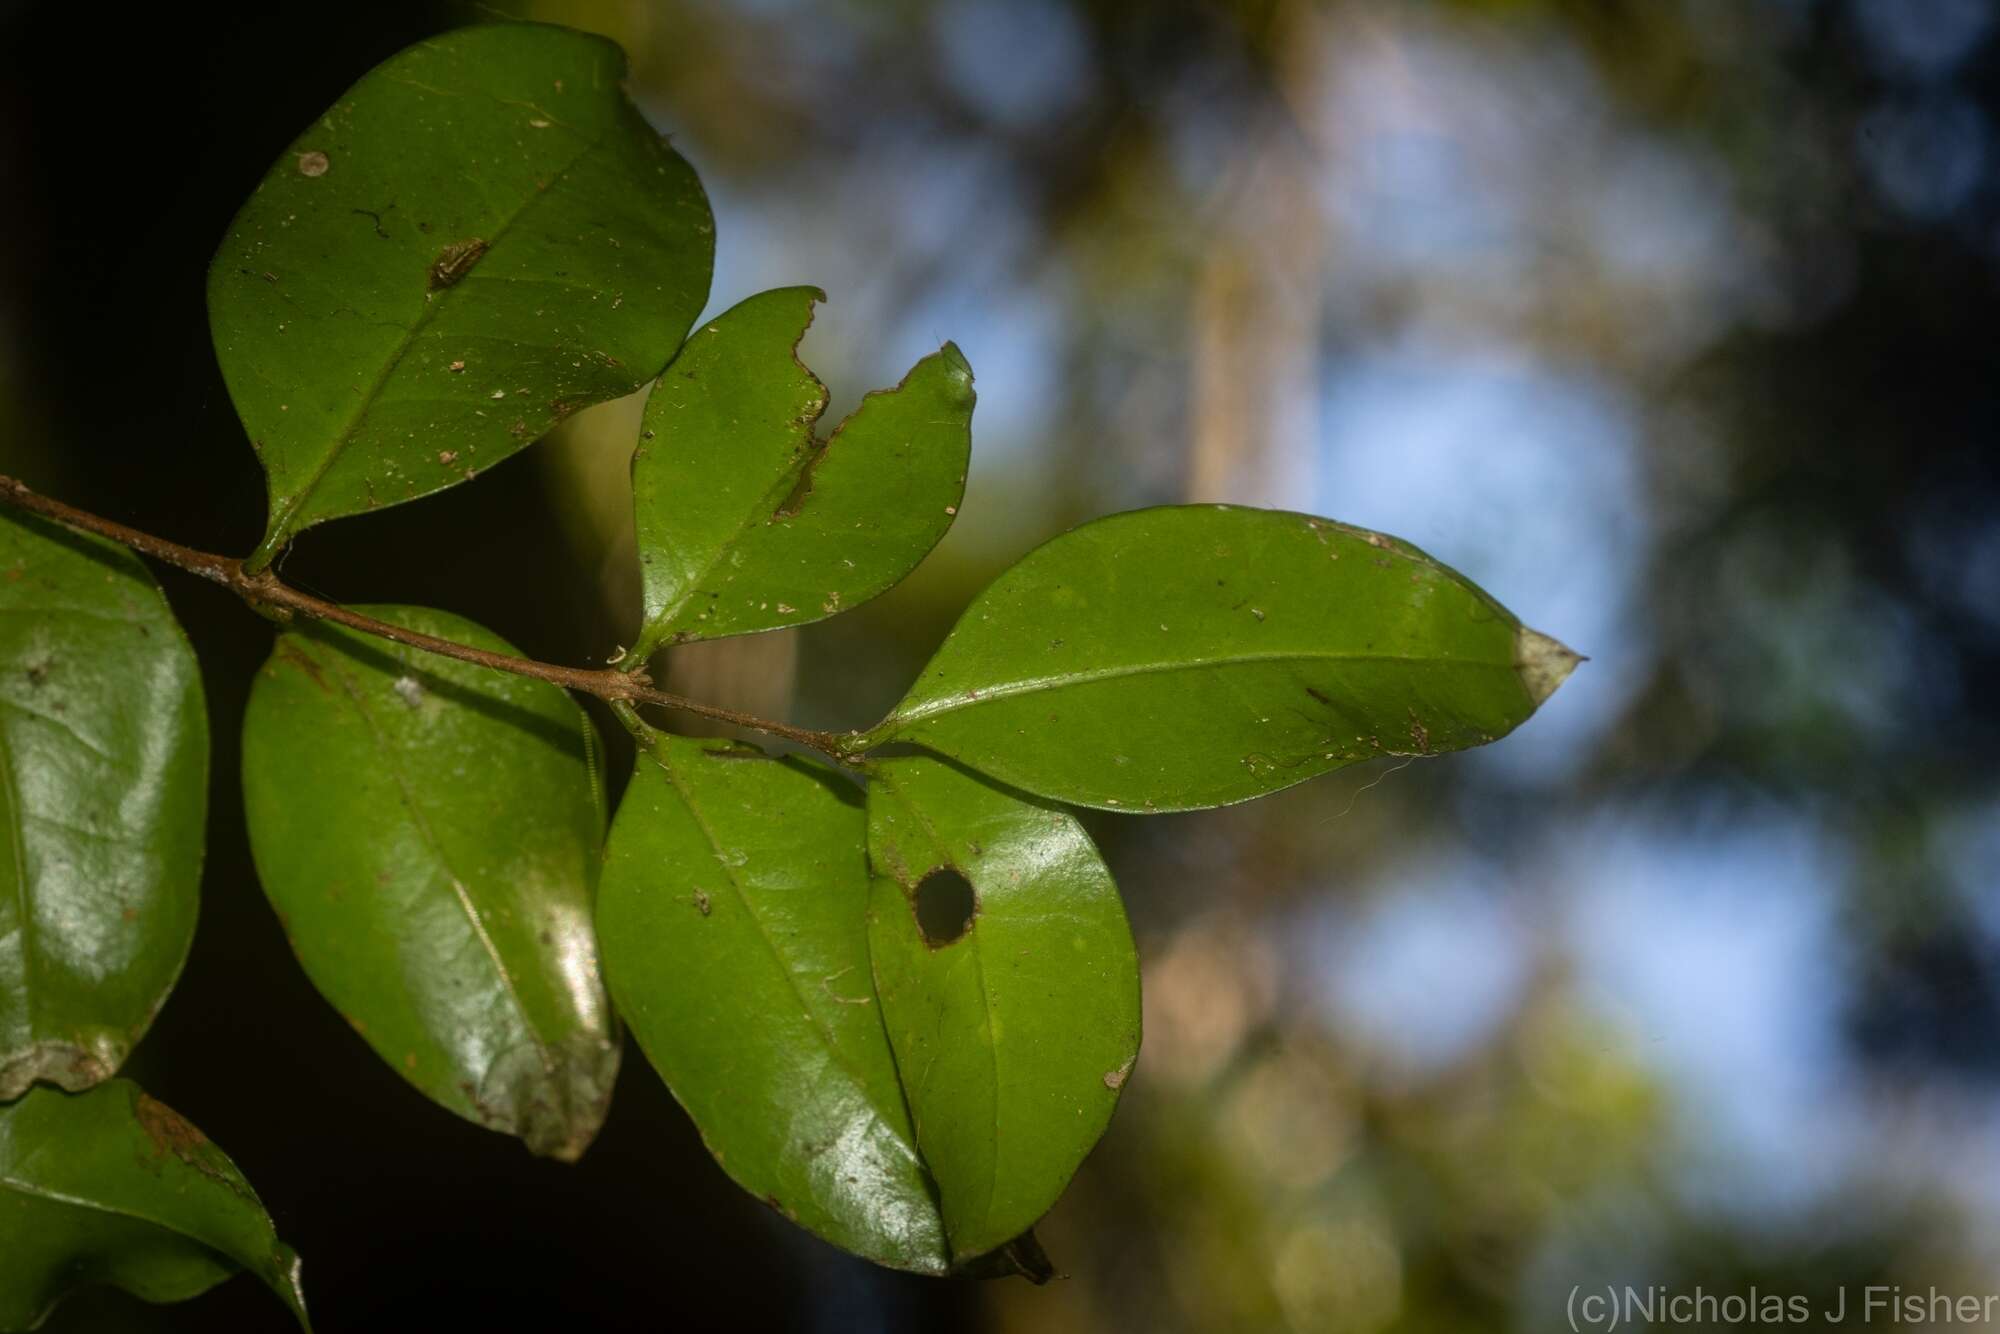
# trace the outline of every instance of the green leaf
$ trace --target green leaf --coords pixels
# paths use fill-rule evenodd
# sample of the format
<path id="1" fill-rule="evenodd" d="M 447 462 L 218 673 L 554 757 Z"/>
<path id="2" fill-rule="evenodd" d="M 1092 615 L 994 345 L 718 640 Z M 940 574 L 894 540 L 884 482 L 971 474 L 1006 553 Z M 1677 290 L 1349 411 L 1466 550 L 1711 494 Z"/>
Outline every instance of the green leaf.
<path id="1" fill-rule="evenodd" d="M 871 985 L 865 922 L 869 885 L 860 795 L 835 774 L 797 760 L 773 760 L 750 748 L 650 733 L 613 826 L 598 912 L 607 978 L 622 1015 L 724 1169 L 744 1188 L 828 1241 L 882 1264 L 931 1274 L 947 1268 L 942 1227 L 918 1153 Z"/>
<path id="2" fill-rule="evenodd" d="M 712 216 L 693 170 L 652 130 L 621 90 L 624 54 L 609 40 L 546 25 L 496 24 L 453 31 L 408 48 L 366 75 L 282 154 L 234 220 L 209 270 L 208 310 L 222 372 L 269 479 L 269 531 L 250 565 L 260 569 L 293 534 L 315 523 L 417 498 L 471 478 L 533 441 L 575 410 L 636 390 L 666 365 L 705 301 L 713 254 Z"/>
<path id="3" fill-rule="evenodd" d="M 0 1110 L 0 1331 L 35 1329 L 62 1298 L 81 1286 L 109 1283 L 151 1303 L 191 1299 L 244 1268 L 262 1280 L 309 1330 L 296 1253 L 279 1241 L 265 1208 L 236 1166 L 195 1127 L 128 1081 L 116 1080 L 79 1095 L 43 1088 Z"/>
<path id="4" fill-rule="evenodd" d="M 876 987 L 922 1153 L 937 1184 L 954 1259 L 962 1263 L 1023 1235 L 1053 1203 L 1107 1125 L 1138 1052 L 1141 1020 L 1138 964 L 1130 931 L 1109 870 L 1076 819 L 1058 808 L 1016 797 L 937 760 L 912 757 L 881 761 L 872 768 L 868 802 L 870 858 L 879 875 L 872 893 L 869 934 Z"/>
<path id="5" fill-rule="evenodd" d="M 440 1105 L 498 1131 L 522 1137 L 534 1152 L 568 1160 L 580 1155 L 602 1122 L 620 1057 L 616 1023 L 599 979 L 591 916 L 604 824 L 594 731 L 573 700 L 551 684 L 447 659 L 321 624 L 282 635 L 253 685 L 245 723 L 243 776 L 249 832 L 259 875 L 311 980 L 392 1067 Z M 407 606 L 357 609 L 405 628 L 502 653 L 514 651 L 490 631 L 451 614 Z"/>
<path id="6" fill-rule="evenodd" d="M 695 334 L 650 395 L 633 473 L 646 620 L 636 649 L 642 658 L 664 643 L 741 634 L 824 619 L 883 593 L 915 568 L 948 530 L 964 492 L 974 397 L 970 366 L 951 343 L 917 363 L 896 389 L 873 392 L 824 443 L 814 433 L 828 396 L 823 386 L 796 358 L 796 349 L 822 293 L 804 287 L 770 291 L 744 301 Z"/>
<path id="7" fill-rule="evenodd" d="M 39 1079 L 78 1091 L 113 1075 L 174 986 L 195 927 L 204 836 L 208 755 L 207 717 L 195 656 L 150 574 L 131 552 L 33 518 L 13 514 L 0 521 L 0 843 L 0 1101 L 13 1099 Z"/>
<path id="8" fill-rule="evenodd" d="M 890 718 L 854 743 L 859 751 L 893 740 L 921 743 L 1025 790 L 1071 803 L 1131 811 L 1185 810 L 1246 800 L 1376 755 L 1430 755 L 1494 741 L 1526 720 L 1569 674 L 1579 656 L 1519 621 L 1464 577 L 1403 542 L 1318 517 L 1207 504 L 1117 514 L 1076 528 L 1030 553 L 979 595 Z"/>

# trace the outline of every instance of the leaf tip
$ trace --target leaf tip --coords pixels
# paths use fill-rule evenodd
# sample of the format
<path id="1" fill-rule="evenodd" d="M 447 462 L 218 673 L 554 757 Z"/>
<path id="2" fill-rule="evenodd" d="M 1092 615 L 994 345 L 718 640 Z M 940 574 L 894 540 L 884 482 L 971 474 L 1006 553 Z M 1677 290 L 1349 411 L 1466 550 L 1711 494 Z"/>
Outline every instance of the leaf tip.
<path id="1" fill-rule="evenodd" d="M 968 384 L 974 379 L 973 371 L 968 360 L 955 342 L 947 341 L 941 347 L 940 354 L 952 375 Z"/>
<path id="2" fill-rule="evenodd" d="M 1517 632 L 1515 666 L 1534 706 L 1539 707 L 1565 682 L 1577 665 L 1587 659 L 1548 635 L 1524 626 Z"/>
<path id="3" fill-rule="evenodd" d="M 302 1262 L 297 1252 L 281 1241 L 274 1246 L 272 1269 L 269 1285 L 294 1316 L 303 1334 L 314 1334 L 306 1301 L 302 1278 Z"/>
<path id="4" fill-rule="evenodd" d="M 514 1068 L 503 1081 L 500 1106 L 482 1109 L 499 1113 L 504 1128 L 519 1136 L 534 1155 L 565 1163 L 576 1163 L 594 1140 L 607 1113 L 622 1045 L 601 1035 L 579 1031 L 549 1050 L 536 1045 L 521 1049 L 521 1060 L 538 1059 L 548 1063 L 543 1069 L 522 1068 L 514 1061 L 503 1063 Z"/>

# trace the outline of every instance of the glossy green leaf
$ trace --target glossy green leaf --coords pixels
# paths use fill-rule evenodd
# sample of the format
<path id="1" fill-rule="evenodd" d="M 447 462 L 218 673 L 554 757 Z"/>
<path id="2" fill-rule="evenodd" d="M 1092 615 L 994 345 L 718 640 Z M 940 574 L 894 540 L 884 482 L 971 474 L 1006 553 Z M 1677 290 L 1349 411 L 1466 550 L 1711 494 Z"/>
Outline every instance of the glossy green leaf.
<path id="1" fill-rule="evenodd" d="M 1080 805 L 1143 811 L 1192 809 L 1249 799 L 1376 755 L 1430 755 L 1494 741 L 1526 720 L 1580 661 L 1573 652 L 1520 622 L 1464 577 L 1404 542 L 1328 520 L 1285 512 L 1207 505 L 1133 511 L 1094 521 L 1050 541 L 1004 573 L 975 599 L 904 700 L 857 748 L 898 740 L 920 743 L 1028 791 Z"/>
<path id="2" fill-rule="evenodd" d="M 1055 807 L 1017 797 L 941 761 L 911 757 L 880 761 L 871 771 L 868 805 L 870 858 L 878 874 L 871 900 L 869 935 L 876 987 L 924 1160 L 936 1181 L 954 1258 L 964 1262 L 1020 1237 L 1053 1204 L 1108 1123 L 1138 1053 L 1141 1019 L 1138 963 L 1129 927 L 1109 870 L 1074 817 Z M 949 893 L 969 883 L 970 896 L 956 909 Z"/>
<path id="3" fill-rule="evenodd" d="M 626 62 L 611 41 L 542 24 L 494 24 L 450 32 L 408 48 L 369 73 L 291 143 L 235 218 L 209 270 L 208 304 L 221 370 L 269 479 L 269 532 L 252 565 L 265 563 L 292 534 L 324 520 L 413 499 L 473 478 L 585 406 L 631 392 L 655 376 L 673 354 L 705 301 L 713 253 L 712 217 L 694 172 L 649 126 L 620 89 Z"/>
<path id="4" fill-rule="evenodd" d="M 830 771 L 725 743 L 652 734 L 613 825 L 598 912 L 607 976 L 621 1013 L 729 1176 L 801 1225 L 839 1246 L 885 1265 L 934 1274 L 948 1267 L 942 1228 L 914 1139 L 871 983 L 865 922 L 869 889 L 860 794 Z"/>
<path id="5" fill-rule="evenodd" d="M 62 1298 L 83 1285 L 111 1284 L 150 1302 L 175 1302 L 196 1296 L 243 1268 L 266 1283 L 308 1329 L 298 1256 L 278 1239 L 263 1205 L 236 1166 L 195 1127 L 128 1081 L 116 1080 L 79 1095 L 39 1088 L 11 1105 L 0 1105 L 0 1331 L 33 1330 Z"/>
<path id="6" fill-rule="evenodd" d="M 25 515 L 0 517 L 0 842 L 0 1101 L 15 1098 L 37 1079 L 78 1091 L 111 1076 L 148 1026 L 180 973 L 194 931 L 203 848 L 208 758 L 207 718 L 195 657 L 156 584 L 138 559 L 125 550 Z"/>
<path id="7" fill-rule="evenodd" d="M 245 725 L 243 776 L 249 831 L 258 872 L 302 963 L 315 985 L 393 1068 L 442 1106 L 493 1129 L 522 1137 L 536 1153 L 573 1160 L 601 1125 L 619 1062 L 619 1036 L 599 974 L 591 916 L 604 824 L 594 732 L 574 701 L 554 686 L 316 624 L 282 635 L 252 688 Z M 407 607 L 369 607 L 363 612 L 407 628 L 497 652 L 513 650 L 477 624 L 443 612 Z"/>
<path id="8" fill-rule="evenodd" d="M 646 620 L 637 648 L 642 657 L 664 643 L 721 637 L 821 620 L 881 594 L 915 568 L 947 531 L 963 496 L 974 398 L 970 366 L 951 343 L 918 363 L 895 389 L 871 393 L 824 443 L 814 433 L 828 396 L 822 384 L 796 358 L 796 348 L 822 295 L 812 288 L 788 288 L 752 296 L 697 332 L 650 395 L 633 473 Z"/>

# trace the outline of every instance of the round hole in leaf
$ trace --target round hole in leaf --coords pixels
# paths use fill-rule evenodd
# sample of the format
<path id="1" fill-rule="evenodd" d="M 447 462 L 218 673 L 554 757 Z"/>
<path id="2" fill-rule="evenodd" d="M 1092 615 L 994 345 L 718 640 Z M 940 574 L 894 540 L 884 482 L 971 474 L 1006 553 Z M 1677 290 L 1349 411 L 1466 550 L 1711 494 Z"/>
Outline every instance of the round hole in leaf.
<path id="1" fill-rule="evenodd" d="M 934 949 L 954 943 L 970 930 L 976 907 L 974 888 L 963 875 L 950 868 L 939 868 L 926 876 L 918 885 L 912 897 L 913 909 L 920 931 L 928 945 Z"/>

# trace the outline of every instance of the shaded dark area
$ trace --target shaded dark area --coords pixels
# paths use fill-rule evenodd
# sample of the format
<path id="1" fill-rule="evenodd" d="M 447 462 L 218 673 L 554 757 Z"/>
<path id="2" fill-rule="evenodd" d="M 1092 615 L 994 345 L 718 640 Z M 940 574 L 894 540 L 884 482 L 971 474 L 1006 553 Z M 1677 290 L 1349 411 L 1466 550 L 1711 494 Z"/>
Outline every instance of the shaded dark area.
<path id="1" fill-rule="evenodd" d="M 837 1256 L 732 1188 L 633 1048 L 604 1134 L 576 1168 L 547 1164 L 424 1103 L 311 992 L 251 874 L 236 785 L 238 719 L 271 630 L 215 587 L 161 573 L 206 669 L 216 745 L 206 900 L 189 968 L 130 1072 L 230 1150 L 302 1253 L 320 1328 L 529 1328 L 1386 1330 L 1555 1328 L 1571 1282 L 1786 1292 L 1821 1307 L 1869 1282 L 1983 1292 L 2000 1272 L 2000 704 L 1991 688 L 2000 642 L 2000 13 L 1982 0 L 1519 0 L 1143 3 L 1139 0 L 747 0 L 734 4 L 537 0 L 508 10 L 609 32 L 632 52 L 635 94 L 712 190 L 720 245 L 712 310 L 780 283 L 821 283 L 833 297 L 803 349 L 842 410 L 950 337 L 978 370 L 974 471 L 960 524 L 921 573 L 871 606 L 803 631 L 723 642 L 663 663 L 677 689 L 821 727 L 870 722 L 898 696 L 971 594 L 1009 560 L 1082 516 L 1151 503 L 1220 499 L 1320 512 L 1413 539 L 1594 659 L 1538 719 L 1491 753 L 1339 774 L 1251 806 L 1163 820 L 1090 818 L 1125 893 L 1145 961 L 1147 1043 L 1113 1130 L 1039 1233 L 1066 1282 L 918 1283 Z M 248 551 L 261 528 L 262 483 L 209 352 L 202 269 L 234 209 L 284 143 L 374 61 L 473 12 L 424 4 L 109 12 L 24 2 L 0 18 L 0 467 L 72 502 L 207 550 Z M 307 533 L 283 573 L 329 598 L 448 606 L 547 660 L 599 665 L 630 640 L 634 592 L 623 469 L 636 417 L 612 404 L 462 489 Z M 278 1308 L 242 1279 L 178 1309 L 79 1297 L 50 1329 L 277 1329 Z M 619 775 L 630 748 L 597 710 Z"/>

